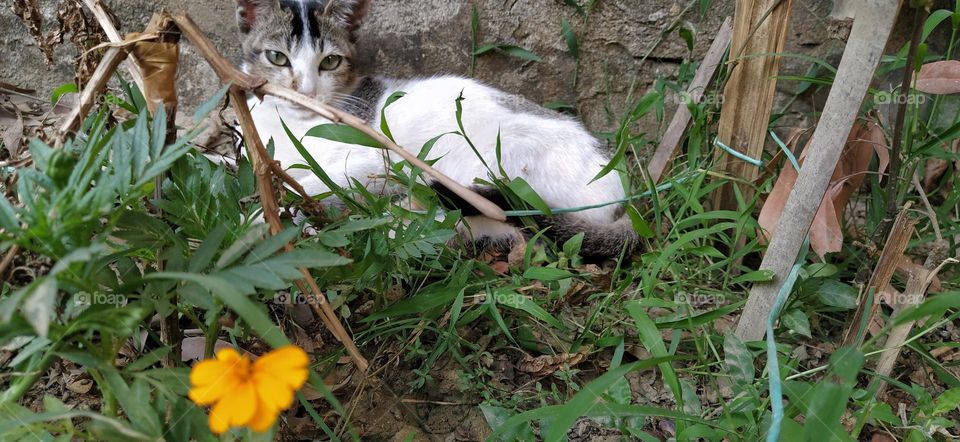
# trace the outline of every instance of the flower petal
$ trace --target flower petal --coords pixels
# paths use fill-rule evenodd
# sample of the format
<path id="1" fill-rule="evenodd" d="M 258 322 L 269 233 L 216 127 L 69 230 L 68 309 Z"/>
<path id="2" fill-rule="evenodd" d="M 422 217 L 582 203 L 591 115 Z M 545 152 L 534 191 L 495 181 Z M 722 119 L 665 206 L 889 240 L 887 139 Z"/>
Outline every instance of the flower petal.
<path id="1" fill-rule="evenodd" d="M 194 365 L 190 373 L 190 379 L 191 385 L 195 387 L 208 385 L 221 381 L 221 377 L 229 371 L 230 367 L 228 363 L 214 359 L 207 359 Z"/>
<path id="2" fill-rule="evenodd" d="M 221 349 L 216 352 L 215 356 L 217 360 L 225 362 L 233 362 L 243 357 L 234 349 L 230 347 L 226 347 Z"/>
<path id="3" fill-rule="evenodd" d="M 209 421 L 210 430 L 217 434 L 221 434 L 231 427 L 247 425 L 253 417 L 257 407 L 257 399 L 253 385 L 248 382 L 242 382 L 237 385 L 229 395 L 216 403 L 210 412 Z"/>
<path id="4" fill-rule="evenodd" d="M 292 405 L 294 397 L 293 391 L 284 380 L 277 377 L 270 373 L 259 372 L 254 374 L 253 382 L 255 383 L 260 404 L 273 411 L 277 411 L 287 409 Z"/>
<path id="5" fill-rule="evenodd" d="M 252 431 L 260 433 L 268 431 L 272 427 L 280 412 L 279 410 L 272 410 L 265 404 L 261 402 L 258 402 L 257 408 L 253 416 L 250 420 L 247 425 Z"/>
<path id="6" fill-rule="evenodd" d="M 188 398 L 198 405 L 209 405 L 227 396 L 232 395 L 237 386 L 241 383 L 240 379 L 229 371 L 222 373 L 222 376 L 216 381 L 211 384 L 196 386 L 189 391 Z"/>
<path id="7" fill-rule="evenodd" d="M 307 367 L 309 363 L 309 358 L 303 350 L 295 346 L 287 346 L 272 351 L 261 357 L 253 363 L 253 369 L 254 373 L 268 373 L 284 382 L 291 388 L 295 390 L 300 388 L 307 379 L 308 375 Z"/>
<path id="8" fill-rule="evenodd" d="M 290 367 L 305 368 L 309 363 L 309 358 L 305 351 L 298 347 L 290 345 L 269 352 L 262 356 L 254 362 L 254 370 L 260 369 L 269 370 L 286 368 Z"/>

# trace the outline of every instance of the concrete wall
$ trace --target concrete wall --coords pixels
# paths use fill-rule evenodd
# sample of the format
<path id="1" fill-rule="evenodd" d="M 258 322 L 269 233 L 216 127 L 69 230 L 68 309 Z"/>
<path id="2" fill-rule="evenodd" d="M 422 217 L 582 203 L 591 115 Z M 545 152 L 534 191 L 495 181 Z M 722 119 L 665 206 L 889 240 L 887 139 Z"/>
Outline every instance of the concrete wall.
<path id="1" fill-rule="evenodd" d="M 705 14 L 701 16 L 697 0 L 599 0 L 586 26 L 574 8 L 559 0 L 377 0 L 362 32 L 363 61 L 367 69 L 388 75 L 405 77 L 446 73 L 467 74 L 471 61 L 471 9 L 476 4 L 480 19 L 480 43 L 507 43 L 525 47 L 544 59 L 542 64 L 500 54 L 479 56 L 475 76 L 491 84 L 539 103 L 563 102 L 575 105 L 592 130 L 608 130 L 614 127 L 626 103 L 644 93 L 656 77 L 675 78 L 683 60 L 692 57 L 678 32 L 660 35 L 688 5 L 694 5 L 681 18 L 697 31 L 693 59 L 701 58 L 723 18 L 734 13 L 733 0 L 713 0 Z M 44 97 L 55 87 L 73 79 L 72 61 L 77 52 L 69 45 L 59 46 L 53 66 L 47 65 L 25 26 L 12 13 L 11 0 L 3 0 L 0 12 L 0 81 L 34 89 Z M 227 56 L 236 57 L 234 0 L 189 1 L 185 0 L 105 0 L 117 15 L 125 31 L 142 30 L 153 11 L 165 8 L 172 11 L 187 10 Z M 836 34 L 836 24 L 829 19 L 831 0 L 796 0 L 787 51 L 827 58 L 843 49 L 843 41 Z M 188 46 L 184 51 L 180 92 L 184 106 L 194 106 L 218 88 L 216 78 Z M 574 86 L 575 59 L 569 55 L 561 30 L 561 18 L 569 19 L 577 32 L 581 49 L 579 77 Z M 38 0 L 46 17 L 45 30 L 55 29 L 57 4 L 63 0 Z M 808 65 L 796 59 L 785 60 L 787 73 L 802 74 Z M 785 82 L 780 87 L 789 92 L 797 84 Z"/>

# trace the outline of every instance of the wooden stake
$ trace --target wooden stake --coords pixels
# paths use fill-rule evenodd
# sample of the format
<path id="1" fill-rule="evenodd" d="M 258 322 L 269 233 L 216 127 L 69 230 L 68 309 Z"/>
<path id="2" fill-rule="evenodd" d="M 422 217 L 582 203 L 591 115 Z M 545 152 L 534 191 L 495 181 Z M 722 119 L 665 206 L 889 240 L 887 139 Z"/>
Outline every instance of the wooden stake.
<path id="1" fill-rule="evenodd" d="M 880 305 L 880 294 L 889 284 L 902 259 L 907 246 L 914 232 L 916 221 L 907 215 L 910 205 L 909 204 L 901 211 L 886 241 L 880 257 L 867 285 L 861 292 L 859 305 L 853 318 L 848 326 L 847 333 L 843 341 L 843 345 L 861 346 L 865 333 L 861 333 L 861 324 L 872 324 Z M 869 305 L 865 302 L 867 293 L 872 289 L 874 293 L 873 301 Z"/>
<path id="2" fill-rule="evenodd" d="M 797 259 L 803 242 L 819 207 L 848 137 L 894 24 L 899 7 L 899 0 L 863 0 L 860 4 L 851 34 L 818 126 L 810 142 L 810 153 L 800 171 L 795 187 L 791 193 L 760 268 L 774 271 L 775 277 L 771 282 L 755 284 L 752 289 L 735 333 L 741 340 L 752 341 L 761 339 L 764 334 L 766 320 L 773 308 L 776 296 L 790 270 Z"/>
<path id="3" fill-rule="evenodd" d="M 677 150 L 687 129 L 692 116 L 685 103 L 680 103 L 655 153 L 647 166 L 648 172 L 654 184 L 658 184 Z M 699 104 L 725 54 L 730 43 L 732 32 L 731 18 L 727 17 L 723 23 L 688 88 L 688 94 L 691 101 L 695 104 Z"/>
<path id="4" fill-rule="evenodd" d="M 730 55 L 730 75 L 724 91 L 724 100 L 719 125 L 719 141 L 751 158 L 761 158 L 775 96 L 776 80 L 781 58 L 774 55 L 783 51 L 788 31 L 792 0 L 737 0 Z M 732 156 L 722 150 L 717 150 L 722 159 L 719 172 L 751 182 L 757 178 L 759 173 L 756 167 Z M 735 189 L 736 184 L 730 183 L 720 188 L 714 195 L 714 207 L 720 210 L 734 210 L 738 207 Z M 738 186 L 744 200 L 749 201 L 753 195 L 753 189 L 747 186 Z"/>

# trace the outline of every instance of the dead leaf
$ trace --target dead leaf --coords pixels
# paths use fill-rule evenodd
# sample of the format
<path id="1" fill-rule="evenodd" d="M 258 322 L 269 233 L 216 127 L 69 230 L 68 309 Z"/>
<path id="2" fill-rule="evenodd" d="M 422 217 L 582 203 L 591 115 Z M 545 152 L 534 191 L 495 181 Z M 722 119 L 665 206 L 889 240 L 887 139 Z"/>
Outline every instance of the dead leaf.
<path id="1" fill-rule="evenodd" d="M 878 173 L 884 173 L 889 163 L 889 155 L 882 129 L 872 121 L 864 123 L 858 122 L 853 128 L 834 172 L 827 192 L 816 214 L 810 230 L 811 247 L 822 260 L 827 253 L 841 251 L 843 241 L 842 214 L 854 193 L 860 188 L 865 180 L 874 154 L 878 157 Z M 764 238 L 769 238 L 777 224 L 798 176 L 797 171 L 788 164 L 782 170 L 758 217 L 758 221 L 764 234 Z M 802 164 L 809 150 L 805 148 L 798 161 Z M 795 142 L 798 137 L 791 137 L 790 142 Z M 794 146 L 788 145 L 794 151 Z"/>
<path id="2" fill-rule="evenodd" d="M 922 92 L 936 95 L 960 93 L 960 61 L 952 60 L 944 61 L 929 63 L 922 66 L 916 84 L 916 89 Z"/>
<path id="3" fill-rule="evenodd" d="M 529 373 L 534 376 L 541 377 L 550 375 L 566 366 L 571 367 L 577 365 L 585 359 L 586 354 L 585 350 L 580 352 L 572 354 L 568 353 L 562 353 L 555 355 L 544 355 L 536 357 L 527 356 L 518 363 L 518 370 L 522 372 Z"/>
<path id="4" fill-rule="evenodd" d="M 66 388 L 75 393 L 80 394 L 85 394 L 91 391 L 93 387 L 94 383 L 92 379 L 81 379 L 73 381 L 67 384 Z"/>
<path id="5" fill-rule="evenodd" d="M 946 171 L 950 163 L 946 160 L 938 158 L 929 158 L 926 162 L 923 185 L 923 190 L 927 192 L 933 189 L 937 182 L 943 175 Z"/>
<path id="6" fill-rule="evenodd" d="M 24 122 L 22 116 L 18 116 L 17 120 L 9 127 L 4 131 L 2 139 L 3 144 L 8 152 L 11 160 L 15 160 L 19 159 L 19 152 L 24 132 Z"/>

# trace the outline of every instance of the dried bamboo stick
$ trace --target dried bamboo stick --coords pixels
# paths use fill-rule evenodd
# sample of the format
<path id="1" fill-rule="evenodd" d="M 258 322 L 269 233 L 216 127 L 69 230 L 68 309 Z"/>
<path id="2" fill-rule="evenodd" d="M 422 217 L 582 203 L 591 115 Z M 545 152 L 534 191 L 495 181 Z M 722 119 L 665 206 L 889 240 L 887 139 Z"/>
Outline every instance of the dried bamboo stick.
<path id="1" fill-rule="evenodd" d="M 766 320 L 773 308 L 777 294 L 798 257 L 801 247 L 819 207 L 848 137 L 894 24 L 900 4 L 899 0 L 865 0 L 860 3 L 851 34 L 818 126 L 810 142 L 810 154 L 800 171 L 795 187 L 791 193 L 760 268 L 774 271 L 775 277 L 772 282 L 754 284 L 737 326 L 736 335 L 746 341 L 760 340 L 764 334 Z"/>
<path id="2" fill-rule="evenodd" d="M 680 103 L 661 141 L 647 167 L 650 177 L 654 184 L 658 184 L 677 150 L 686 131 L 692 116 L 685 103 Z M 727 17 L 723 23 L 688 88 L 688 94 L 693 104 L 699 104 L 703 96 L 723 58 L 729 45 L 732 34 L 731 18 Z"/>

